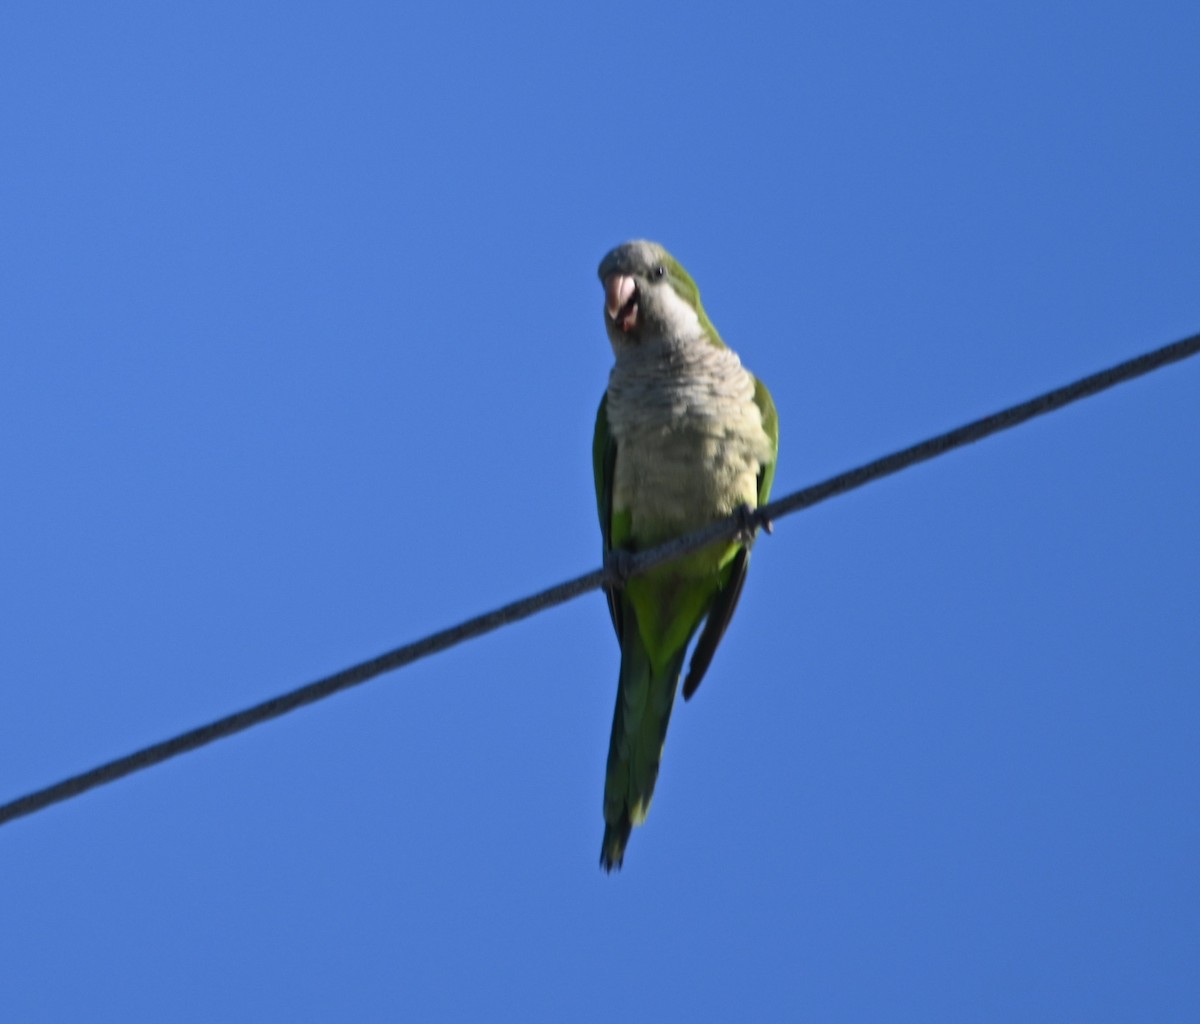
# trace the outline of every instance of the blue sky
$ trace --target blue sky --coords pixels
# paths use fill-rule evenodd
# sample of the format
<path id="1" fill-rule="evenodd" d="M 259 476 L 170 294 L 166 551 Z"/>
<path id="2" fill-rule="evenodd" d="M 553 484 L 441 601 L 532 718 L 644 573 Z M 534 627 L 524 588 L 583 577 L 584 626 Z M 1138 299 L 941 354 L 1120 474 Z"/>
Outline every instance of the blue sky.
<path id="1" fill-rule="evenodd" d="M 0 22 L 0 802 L 596 566 L 590 432 L 610 364 L 595 266 L 608 247 L 631 236 L 662 240 L 695 275 L 717 328 L 772 390 L 782 419 L 777 495 L 1200 329 L 1200 96 L 1195 76 L 1200 7 L 1156 4 L 618 5 L 7 4 Z M 782 522 L 758 547 L 738 615 L 696 700 L 676 709 L 654 808 L 617 876 L 599 872 L 600 798 L 619 658 L 602 599 L 595 594 L 350 693 L 0 829 L 0 1004 L 11 1021 L 463 1020 L 1194 1021 L 1200 1013 L 1200 454 L 1200 362 L 1184 364 Z"/>

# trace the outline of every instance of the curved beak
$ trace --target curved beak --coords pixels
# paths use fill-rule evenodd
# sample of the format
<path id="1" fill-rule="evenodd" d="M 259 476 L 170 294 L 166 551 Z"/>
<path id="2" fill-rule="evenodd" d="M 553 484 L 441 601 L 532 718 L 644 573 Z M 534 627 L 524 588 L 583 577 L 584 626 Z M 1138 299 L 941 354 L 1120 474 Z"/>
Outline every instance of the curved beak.
<path id="1" fill-rule="evenodd" d="M 632 276 L 613 273 L 605 281 L 605 307 L 607 315 L 621 331 L 628 332 L 634 329 L 638 322 L 638 291 L 636 283 Z"/>

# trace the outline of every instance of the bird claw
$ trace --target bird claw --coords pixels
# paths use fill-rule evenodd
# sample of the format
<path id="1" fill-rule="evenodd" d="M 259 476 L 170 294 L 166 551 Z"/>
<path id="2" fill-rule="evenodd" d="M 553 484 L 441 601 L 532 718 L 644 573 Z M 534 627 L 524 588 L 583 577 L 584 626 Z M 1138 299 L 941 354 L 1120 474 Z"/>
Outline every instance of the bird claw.
<path id="1" fill-rule="evenodd" d="M 757 530 L 760 526 L 768 532 L 772 533 L 773 525 L 769 520 L 762 519 L 755 510 L 747 504 L 742 504 L 734 510 L 733 515 L 738 521 L 739 526 L 736 538 L 740 542 L 748 545 L 752 543 L 755 537 Z"/>

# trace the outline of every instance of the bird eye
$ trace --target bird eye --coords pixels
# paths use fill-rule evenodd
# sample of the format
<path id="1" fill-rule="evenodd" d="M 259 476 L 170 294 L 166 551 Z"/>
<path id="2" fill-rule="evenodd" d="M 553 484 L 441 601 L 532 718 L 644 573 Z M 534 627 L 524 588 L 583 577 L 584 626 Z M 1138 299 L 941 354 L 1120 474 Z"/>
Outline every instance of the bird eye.
<path id="1" fill-rule="evenodd" d="M 666 270 L 665 265 L 659 264 L 654 269 L 653 273 L 655 278 L 662 279 L 666 274 Z"/>

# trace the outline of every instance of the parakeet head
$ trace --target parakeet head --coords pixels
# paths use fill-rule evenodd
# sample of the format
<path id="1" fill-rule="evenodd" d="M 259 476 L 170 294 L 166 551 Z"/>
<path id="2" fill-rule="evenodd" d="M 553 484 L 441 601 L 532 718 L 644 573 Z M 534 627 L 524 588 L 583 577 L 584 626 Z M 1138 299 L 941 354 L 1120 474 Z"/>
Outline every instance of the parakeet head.
<path id="1" fill-rule="evenodd" d="M 611 250 L 601 262 L 598 273 L 605 290 L 605 324 L 614 351 L 619 357 L 622 351 L 656 339 L 692 339 L 703 333 L 720 345 L 719 339 L 705 316 L 694 281 L 673 257 L 658 243 L 641 240 L 625 243 Z"/>

